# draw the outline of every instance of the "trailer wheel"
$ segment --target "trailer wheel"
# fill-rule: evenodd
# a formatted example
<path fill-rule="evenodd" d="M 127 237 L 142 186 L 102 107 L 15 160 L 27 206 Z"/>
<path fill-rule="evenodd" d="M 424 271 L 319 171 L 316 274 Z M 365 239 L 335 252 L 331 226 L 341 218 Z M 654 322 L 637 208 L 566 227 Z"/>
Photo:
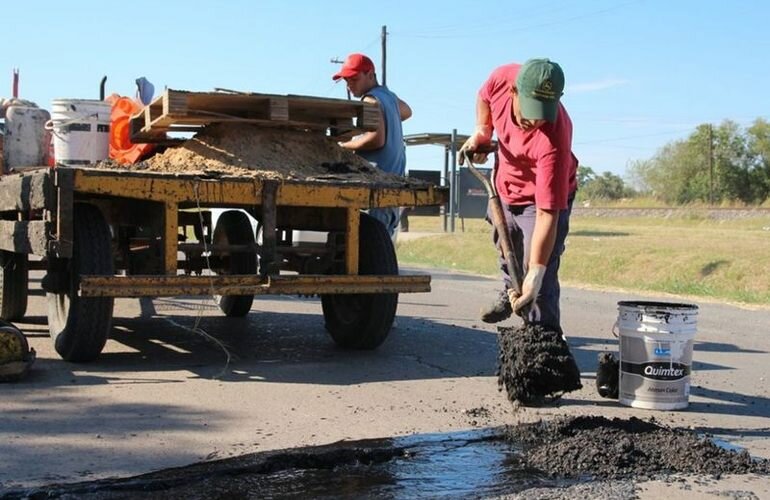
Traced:
<path fill-rule="evenodd" d="M 72 257 L 69 261 L 67 271 L 67 291 L 62 293 L 47 293 L 49 331 L 56 350 L 65 361 L 76 362 L 87 362 L 96 359 L 102 351 L 108 337 L 111 327 L 114 299 L 110 297 L 80 297 L 79 292 L 80 275 L 113 275 L 114 271 L 110 229 L 104 217 L 98 208 L 92 205 L 76 204 L 74 208 L 73 223 L 74 236 Z"/>
<path fill-rule="evenodd" d="M 398 294 L 390 293 L 380 294 L 356 294 L 322 295 L 322 307 L 327 331 L 338 346 L 348 349 L 369 350 L 374 349 L 383 343 L 390 331 L 396 312 L 398 301 Z M 384 225 L 366 214 L 361 214 L 359 242 L 359 275 L 398 275 L 397 259 L 392 241 Z"/>
<path fill-rule="evenodd" d="M 5 251 L 0 251 L 0 319 L 11 321 L 22 319 L 26 313 L 28 298 L 28 258 L 26 254 L 17 253 Z"/>
<path fill-rule="evenodd" d="M 213 243 L 218 244 L 245 245 L 255 246 L 255 237 L 250 220 L 245 213 L 235 210 L 230 210 L 223 213 L 219 218 L 213 234 Z M 257 262 L 256 251 L 235 253 L 231 252 L 223 253 L 224 265 L 220 268 L 213 270 L 218 274 L 257 274 Z M 254 299 L 254 295 L 218 295 L 214 297 L 226 317 L 243 317 L 249 313 Z"/>

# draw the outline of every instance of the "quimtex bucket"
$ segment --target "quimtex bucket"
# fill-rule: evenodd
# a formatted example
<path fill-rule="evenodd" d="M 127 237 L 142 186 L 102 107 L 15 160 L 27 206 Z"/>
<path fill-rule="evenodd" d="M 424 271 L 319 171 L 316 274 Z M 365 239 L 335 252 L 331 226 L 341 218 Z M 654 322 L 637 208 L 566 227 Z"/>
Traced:
<path fill-rule="evenodd" d="M 639 408 L 665 410 L 683 409 L 688 406 L 689 400 L 693 342 L 696 332 L 698 306 L 690 304 L 636 301 L 622 301 L 618 303 L 619 315 L 614 329 L 619 338 L 620 345 L 619 400 L 621 404 Z"/>
<path fill-rule="evenodd" d="M 109 154 L 109 132 L 111 109 L 111 105 L 105 101 L 81 99 L 54 99 L 52 103 L 51 118 L 46 128 L 52 131 L 53 138 L 54 154 L 57 165 L 64 166 L 85 165 L 107 159 Z"/>

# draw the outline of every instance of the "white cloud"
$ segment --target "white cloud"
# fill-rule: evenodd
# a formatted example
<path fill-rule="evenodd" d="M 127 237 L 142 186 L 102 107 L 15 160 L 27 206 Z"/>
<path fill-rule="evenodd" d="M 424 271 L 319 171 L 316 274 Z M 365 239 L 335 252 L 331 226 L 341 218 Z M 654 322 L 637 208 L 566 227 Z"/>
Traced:
<path fill-rule="evenodd" d="M 598 81 L 572 85 L 568 85 L 564 93 L 571 93 L 569 94 L 580 93 L 595 92 L 625 85 L 631 82 L 627 80 L 621 79 L 607 79 Z"/>

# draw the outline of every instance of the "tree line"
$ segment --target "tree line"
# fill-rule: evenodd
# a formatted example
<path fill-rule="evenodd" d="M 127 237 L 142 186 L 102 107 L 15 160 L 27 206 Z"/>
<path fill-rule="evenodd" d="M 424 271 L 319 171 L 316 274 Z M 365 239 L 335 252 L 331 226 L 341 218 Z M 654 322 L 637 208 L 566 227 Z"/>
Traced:
<path fill-rule="evenodd" d="M 662 147 L 652 158 L 631 163 L 629 174 L 633 189 L 620 177 L 609 172 L 598 175 L 589 166 L 580 166 L 578 171 L 579 195 L 580 200 L 605 199 L 611 200 L 639 196 L 651 197 L 667 204 L 685 204 L 697 202 L 712 204 L 740 202 L 746 204 L 762 204 L 770 199 L 770 122 L 760 118 L 745 128 L 730 120 L 726 120 L 717 126 L 706 124 L 699 125 L 686 139 L 671 142 Z"/>

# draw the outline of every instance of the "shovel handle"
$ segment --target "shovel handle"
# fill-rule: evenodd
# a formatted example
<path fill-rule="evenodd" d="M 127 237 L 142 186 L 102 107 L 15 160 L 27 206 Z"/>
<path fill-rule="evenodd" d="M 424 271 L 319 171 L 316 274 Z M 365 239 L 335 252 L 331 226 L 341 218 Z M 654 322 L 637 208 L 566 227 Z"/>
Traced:
<path fill-rule="evenodd" d="M 515 253 L 501 203 L 497 196 L 489 197 L 489 210 L 493 225 L 497 231 L 500 246 L 511 280 L 511 286 L 519 296 L 522 292 L 522 269 Z"/>
<path fill-rule="evenodd" d="M 490 179 L 477 169 L 472 161 L 472 154 L 467 151 L 462 151 L 470 171 L 482 184 L 487 192 L 488 196 L 490 197 L 496 196 L 496 192 L 494 186 L 491 182 Z"/>
<path fill-rule="evenodd" d="M 523 271 L 515 253 L 501 203 L 494 186 L 488 177 L 476 168 L 472 160 L 472 153 L 464 149 L 463 153 L 469 169 L 472 174 L 483 184 L 488 195 L 488 204 L 492 223 L 498 234 L 500 245 L 507 268 L 512 280 L 511 286 L 519 296 L 522 292 L 522 277 Z M 482 150 L 477 150 L 477 152 L 491 152 L 495 150 L 487 147 Z"/>

